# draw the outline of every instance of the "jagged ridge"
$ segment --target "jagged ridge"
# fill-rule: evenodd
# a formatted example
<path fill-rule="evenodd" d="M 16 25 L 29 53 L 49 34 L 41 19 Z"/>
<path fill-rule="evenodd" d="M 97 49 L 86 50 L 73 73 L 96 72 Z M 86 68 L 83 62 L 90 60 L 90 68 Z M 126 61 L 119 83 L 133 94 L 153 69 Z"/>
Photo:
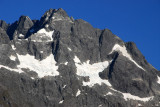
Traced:
<path fill-rule="evenodd" d="M 1 83 L 0 88 L 0 105 L 5 106 L 23 106 L 58 107 L 64 106 L 69 107 L 71 106 L 76 107 L 96 107 L 100 106 L 109 107 L 113 106 L 124 107 L 133 107 L 142 105 L 146 107 L 159 105 L 160 73 L 146 61 L 144 57 L 133 42 L 123 42 L 120 38 L 113 34 L 110 30 L 106 29 L 102 30 L 93 28 L 89 23 L 81 19 L 74 20 L 72 16 L 71 19 L 64 10 L 60 8 L 61 9 L 50 9 L 42 16 L 40 20 L 32 20 L 27 16 L 21 16 L 19 20 L 10 25 L 5 23 L 4 21 L 0 21 L 0 71 L 1 75 L 0 79 Z"/>

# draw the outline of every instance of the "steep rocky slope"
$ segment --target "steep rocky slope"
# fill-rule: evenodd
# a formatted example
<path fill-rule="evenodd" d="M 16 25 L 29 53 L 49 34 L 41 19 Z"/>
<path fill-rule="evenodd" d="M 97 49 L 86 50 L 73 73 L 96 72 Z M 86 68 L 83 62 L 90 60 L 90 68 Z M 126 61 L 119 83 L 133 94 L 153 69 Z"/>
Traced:
<path fill-rule="evenodd" d="M 67 15 L 67 13 L 62 9 L 50 9 L 42 16 L 40 20 L 32 20 L 27 16 L 21 16 L 18 21 L 10 25 L 1 20 L 0 23 L 0 106 L 3 107 L 136 107 L 140 106 L 145 107 L 160 106 L 160 72 L 149 64 L 133 42 L 128 42 L 126 43 L 107 29 L 102 30 L 94 28 L 88 23 L 86 21 L 79 19 L 75 20 Z"/>

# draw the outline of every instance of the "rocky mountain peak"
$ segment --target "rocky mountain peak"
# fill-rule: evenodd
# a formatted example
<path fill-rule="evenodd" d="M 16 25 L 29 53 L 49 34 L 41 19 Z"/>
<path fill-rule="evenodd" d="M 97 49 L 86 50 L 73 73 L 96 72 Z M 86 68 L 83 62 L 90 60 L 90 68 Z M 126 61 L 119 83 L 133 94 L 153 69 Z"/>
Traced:
<path fill-rule="evenodd" d="M 156 106 L 160 106 L 160 72 L 148 63 L 143 55 L 133 42 L 125 42 L 122 40 L 108 29 L 97 29 L 87 22 L 81 19 L 76 19 L 70 18 L 64 10 L 60 8 L 61 9 L 51 9 L 45 12 L 45 13 L 40 20 L 32 20 L 27 16 L 21 16 L 19 20 L 10 25 L 6 24 L 4 21 L 0 21 L 0 106 L 5 107 L 9 106 L 18 107 L 95 107 L 133 107 L 142 106 L 147 107 Z"/>
<path fill-rule="evenodd" d="M 26 35 L 28 31 L 33 25 L 33 23 L 31 19 L 27 16 L 21 16 L 18 21 L 17 23 L 17 27 L 16 30 L 17 30 L 19 34 Z M 25 36 L 21 37 L 18 38 L 25 38 Z"/>
<path fill-rule="evenodd" d="M 70 19 L 66 12 L 61 8 L 57 9 L 50 9 L 47 11 L 45 13 L 41 18 L 40 21 L 40 26 L 42 26 L 47 23 L 50 24 L 51 23 L 52 24 L 57 21 Z"/>
<path fill-rule="evenodd" d="M 27 16 L 22 15 L 19 19 L 19 20 L 15 22 L 8 27 L 7 32 L 11 40 L 15 38 L 23 39 L 27 37 L 27 35 L 31 34 L 28 32 L 34 24 L 31 19 Z"/>
<path fill-rule="evenodd" d="M 7 30 L 8 26 L 9 26 L 5 21 L 1 20 L 0 21 L 0 28 L 5 29 L 3 30 Z"/>
<path fill-rule="evenodd" d="M 58 16 L 64 17 L 68 17 L 67 13 L 65 12 L 66 11 L 61 8 L 57 9 L 50 9 L 47 11 L 45 13 L 42 17 L 49 17 L 47 18 L 51 17 Z M 46 18 L 46 20 L 47 20 L 47 19 Z"/>

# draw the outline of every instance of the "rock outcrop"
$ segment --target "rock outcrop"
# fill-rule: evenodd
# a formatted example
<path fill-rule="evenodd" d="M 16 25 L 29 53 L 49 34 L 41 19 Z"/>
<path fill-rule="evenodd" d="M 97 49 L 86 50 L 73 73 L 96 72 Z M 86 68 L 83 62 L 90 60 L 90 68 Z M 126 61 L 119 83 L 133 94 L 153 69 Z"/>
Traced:
<path fill-rule="evenodd" d="M 133 42 L 128 42 L 126 43 L 107 29 L 102 30 L 94 28 L 87 22 L 81 19 L 73 19 L 73 17 L 69 17 L 65 11 L 61 9 L 50 9 L 42 16 L 40 20 L 32 20 L 27 16 L 21 16 L 19 20 L 10 25 L 0 20 L 0 106 L 3 107 L 74 107 L 136 107 L 140 106 L 145 107 L 160 106 L 160 72 L 148 63 L 145 58 Z"/>

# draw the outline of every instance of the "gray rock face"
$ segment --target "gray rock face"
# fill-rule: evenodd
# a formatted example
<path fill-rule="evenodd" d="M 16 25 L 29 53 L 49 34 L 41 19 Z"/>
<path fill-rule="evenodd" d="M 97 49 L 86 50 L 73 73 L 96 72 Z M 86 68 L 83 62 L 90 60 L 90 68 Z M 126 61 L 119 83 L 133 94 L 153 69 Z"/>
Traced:
<path fill-rule="evenodd" d="M 5 30 L 1 28 L 0 29 L 0 64 L 6 66 L 8 66 L 12 68 L 16 68 L 16 63 L 17 65 L 18 61 L 16 54 L 12 49 L 10 41 L 8 35 L 7 35 Z"/>
<path fill-rule="evenodd" d="M 126 43 L 107 29 L 102 30 L 93 28 L 89 23 L 81 19 L 74 20 L 72 16 L 71 19 L 64 10 L 60 8 L 61 9 L 50 9 L 42 16 L 40 20 L 32 20 L 26 16 L 21 16 L 19 20 L 10 25 L 6 24 L 4 21 L 0 21 L 0 106 L 5 107 L 79 107 L 133 107 L 142 106 L 147 107 L 156 106 L 160 106 L 160 72 L 149 64 L 133 42 L 128 42 Z"/>
<path fill-rule="evenodd" d="M 6 31 L 9 25 L 4 21 L 2 20 L 0 20 L 0 27 Z"/>

